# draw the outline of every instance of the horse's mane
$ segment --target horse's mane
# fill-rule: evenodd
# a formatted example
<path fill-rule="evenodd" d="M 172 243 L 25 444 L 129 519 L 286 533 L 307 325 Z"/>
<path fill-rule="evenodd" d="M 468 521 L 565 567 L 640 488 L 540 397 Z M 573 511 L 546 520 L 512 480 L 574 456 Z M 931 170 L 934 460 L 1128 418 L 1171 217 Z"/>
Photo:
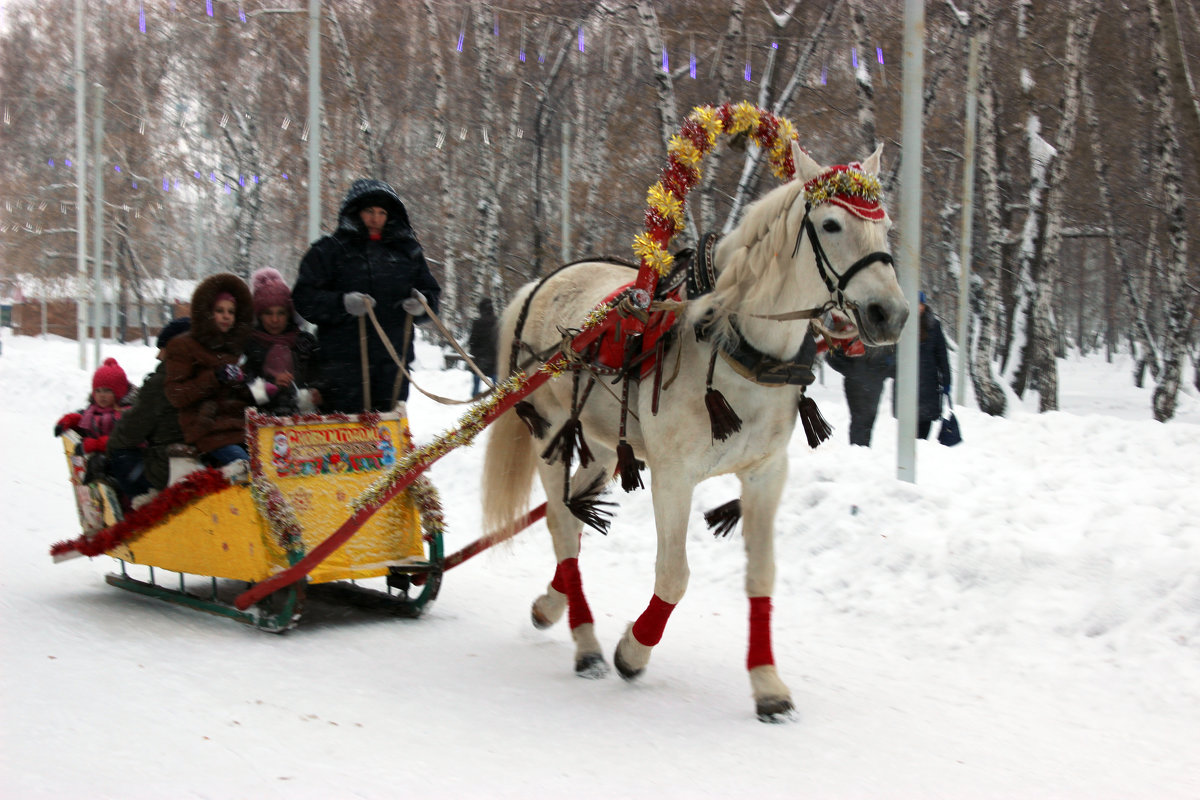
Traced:
<path fill-rule="evenodd" d="M 803 200 L 803 181 L 793 180 L 776 188 L 749 206 L 741 222 L 725 236 L 721 246 L 724 258 L 714 291 L 693 303 L 693 317 L 698 318 L 713 311 L 712 331 L 718 338 L 735 336 L 727 318 L 740 308 L 766 309 L 778 297 L 795 294 L 784 285 L 791 275 L 787 268 L 803 214 L 793 213 L 793 208 L 798 199 Z"/>

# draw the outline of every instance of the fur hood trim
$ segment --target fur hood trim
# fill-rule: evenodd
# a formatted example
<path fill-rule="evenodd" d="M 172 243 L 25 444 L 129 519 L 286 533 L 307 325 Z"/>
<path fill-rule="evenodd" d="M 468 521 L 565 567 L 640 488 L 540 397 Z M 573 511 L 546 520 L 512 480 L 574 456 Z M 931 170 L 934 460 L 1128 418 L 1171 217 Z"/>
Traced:
<path fill-rule="evenodd" d="M 191 300 L 191 337 L 208 349 L 213 350 L 232 344 L 239 350 L 250 335 L 254 316 L 250 289 L 241 278 L 231 273 L 219 273 L 205 278 L 197 287 Z M 216 299 L 222 293 L 229 293 L 235 298 L 236 316 L 234 327 L 227 333 L 223 333 L 216 328 L 211 317 L 212 309 Z"/>

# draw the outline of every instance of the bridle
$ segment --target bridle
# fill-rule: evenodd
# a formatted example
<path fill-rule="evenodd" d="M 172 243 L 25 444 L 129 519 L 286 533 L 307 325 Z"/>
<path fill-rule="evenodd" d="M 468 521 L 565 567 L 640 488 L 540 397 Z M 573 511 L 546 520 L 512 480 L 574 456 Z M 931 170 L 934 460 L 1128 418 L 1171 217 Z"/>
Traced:
<path fill-rule="evenodd" d="M 792 254 L 792 258 L 796 257 L 805 234 L 807 233 L 820 276 L 831 296 L 831 300 L 820 313 L 835 308 L 852 313 L 857 317 L 857 306 L 846 300 L 844 292 L 850 281 L 861 271 L 875 262 L 880 262 L 894 266 L 893 257 L 888 252 L 880 251 L 869 253 L 856 261 L 843 273 L 839 274 L 830 261 L 821 243 L 811 216 L 812 203 L 806 201 L 805 212 Z M 788 315 L 770 315 L 768 319 L 783 319 L 800 318 Z"/>

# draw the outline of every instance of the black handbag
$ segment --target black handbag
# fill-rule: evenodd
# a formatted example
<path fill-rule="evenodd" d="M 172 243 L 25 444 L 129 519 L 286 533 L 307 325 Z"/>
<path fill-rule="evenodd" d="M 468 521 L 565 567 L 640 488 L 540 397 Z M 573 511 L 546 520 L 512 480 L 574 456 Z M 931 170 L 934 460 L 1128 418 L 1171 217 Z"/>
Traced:
<path fill-rule="evenodd" d="M 953 446 L 962 442 L 962 437 L 958 421 L 952 410 L 947 410 L 947 416 L 941 418 L 941 423 L 937 438 L 942 445 L 949 446 Z"/>

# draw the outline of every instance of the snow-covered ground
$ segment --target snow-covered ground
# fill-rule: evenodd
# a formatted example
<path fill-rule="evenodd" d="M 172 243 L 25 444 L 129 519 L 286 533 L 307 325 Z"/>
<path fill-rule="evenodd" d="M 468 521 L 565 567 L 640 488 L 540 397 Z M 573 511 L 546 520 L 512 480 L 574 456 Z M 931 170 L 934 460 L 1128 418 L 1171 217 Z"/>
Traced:
<path fill-rule="evenodd" d="M 1091 359 L 1062 362 L 1062 411 L 1038 416 L 1027 401 L 1002 420 L 960 409 L 965 442 L 954 449 L 919 441 L 916 484 L 895 479 L 896 425 L 883 408 L 871 449 L 848 447 L 839 376 L 829 371 L 813 392 L 836 437 L 812 452 L 799 434 L 792 443 L 792 471 L 777 524 L 776 659 L 798 707 L 796 722 L 772 727 L 756 721 L 744 668 L 747 608 L 738 539 L 713 540 L 700 514 L 735 495 L 733 480 L 713 480 L 696 491 L 690 547 L 691 584 L 640 682 L 580 680 L 573 675 L 573 649 L 565 623 L 541 632 L 529 625 L 529 604 L 553 574 L 549 539 L 541 525 L 447 573 L 439 599 L 420 620 L 393 620 L 318 606 L 288 634 L 277 636 L 110 588 L 102 578 L 116 563 L 107 558 L 51 563 L 48 547 L 79 532 L 61 449 L 50 433 L 57 416 L 82 405 L 91 373 L 79 371 L 76 343 L 13 337 L 5 330 L 0 367 L 0 508 L 6 551 L 0 562 L 0 796 L 7 798 L 530 798 L 926 797 L 1197 798 L 1200 791 L 1200 401 L 1191 390 L 1180 397 L 1180 418 L 1166 425 L 1151 421 L 1149 390 L 1131 387 L 1126 364 Z M 619 513 L 608 536 L 587 533 L 580 566 L 607 653 L 651 596 L 654 546 L 649 494 L 618 492 Z M 481 445 L 448 455 L 429 472 L 448 511 L 448 552 L 476 538 Z M 428 345 L 419 349 L 419 379 L 435 394 L 464 396 L 471 382 L 465 371 L 438 371 L 440 354 Z M 439 407 L 414 392 L 409 411 L 418 442 L 453 426 L 463 407 Z M 153 365 L 153 348 L 109 345 L 136 384 Z"/>

